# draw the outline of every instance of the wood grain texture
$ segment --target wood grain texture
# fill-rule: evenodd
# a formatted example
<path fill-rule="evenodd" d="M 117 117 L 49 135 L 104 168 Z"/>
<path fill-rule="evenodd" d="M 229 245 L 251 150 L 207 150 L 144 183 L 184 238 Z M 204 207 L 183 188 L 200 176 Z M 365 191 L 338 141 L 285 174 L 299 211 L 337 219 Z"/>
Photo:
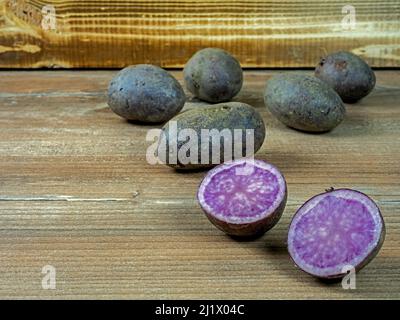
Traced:
<path fill-rule="evenodd" d="M 245 86 L 235 100 L 249 103 L 260 111 L 267 125 L 268 138 L 256 156 L 278 166 L 287 178 L 289 195 L 288 204 L 279 224 L 259 240 L 247 242 L 238 242 L 226 236 L 209 223 L 195 200 L 196 190 L 205 172 L 179 173 L 163 165 L 151 166 L 145 160 L 145 151 L 151 143 L 145 141 L 146 131 L 157 126 L 143 126 L 126 122 L 111 112 L 107 106 L 105 93 L 108 82 L 116 72 L 88 71 L 4 72 L 0 73 L 0 243 L 0 298 L 194 298 L 223 299 L 320 298 L 327 299 L 400 298 L 400 126 L 400 72 L 388 71 L 377 72 L 377 86 L 373 93 L 356 105 L 349 105 L 347 117 L 339 127 L 327 134 L 305 134 L 287 128 L 274 119 L 264 106 L 262 99 L 264 83 L 274 72 L 255 71 L 245 72 Z M 355 188 L 370 195 L 380 206 L 388 228 L 386 240 L 377 258 L 357 275 L 357 290 L 342 290 L 340 283 L 325 284 L 301 272 L 290 262 L 285 243 L 289 223 L 295 211 L 306 199 L 332 186 Z M 57 272 L 57 290 L 43 290 L 41 269 L 44 265 L 53 265 Z M 198 103 L 190 98 L 184 108 L 198 107 Z M 175 74 L 181 81 L 181 71 Z"/>
<path fill-rule="evenodd" d="M 349 5 L 348 1 L 307 0 L 232 0 L 228 1 L 212 0 L 199 1 L 191 0 L 164 1 L 158 0 L 145 1 L 141 0 L 87 0 L 83 1 L 65 0 L 0 0 L 4 5 L 4 13 L 0 20 L 0 67 L 21 68 L 56 67 L 119 67 L 140 63 L 150 63 L 168 67 L 182 67 L 191 55 L 199 49 L 211 46 L 224 48 L 238 57 L 244 67 L 314 67 L 322 55 L 337 50 L 349 50 L 362 56 L 374 67 L 400 67 L 400 2 L 396 0 L 355 0 L 350 2 L 356 11 L 356 29 L 343 31 L 342 21 L 346 14 L 341 12 L 344 5 Z M 43 16 L 42 9 L 46 5 L 51 5 L 55 8 L 56 26 L 55 30 L 43 30 L 42 25 Z"/>

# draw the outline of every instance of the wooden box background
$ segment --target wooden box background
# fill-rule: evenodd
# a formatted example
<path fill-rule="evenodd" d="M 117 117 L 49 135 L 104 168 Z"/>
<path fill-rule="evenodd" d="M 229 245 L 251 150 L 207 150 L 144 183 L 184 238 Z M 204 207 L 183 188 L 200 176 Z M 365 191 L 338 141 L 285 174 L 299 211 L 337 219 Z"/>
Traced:
<path fill-rule="evenodd" d="M 230 0 L 226 1 L 214 0 L 197 1 L 193 0 L 127 0 L 72 1 L 58 0 L 0 0 L 0 67 L 11 68 L 66 67 L 118 67 L 139 63 L 152 63 L 167 67 L 181 67 L 198 48 L 213 46 L 225 48 L 238 57 L 244 67 L 313 67 L 323 53 L 341 49 L 350 50 L 362 56 L 374 67 L 400 67 L 400 0 L 372 0 L 333 1 L 315 0 Z M 41 11 L 44 5 L 53 5 L 56 12 L 56 29 L 46 31 L 41 27 L 42 15 Z M 356 10 L 356 29 L 347 31 L 342 29 L 341 22 L 343 18 L 342 6 L 352 4 Z"/>

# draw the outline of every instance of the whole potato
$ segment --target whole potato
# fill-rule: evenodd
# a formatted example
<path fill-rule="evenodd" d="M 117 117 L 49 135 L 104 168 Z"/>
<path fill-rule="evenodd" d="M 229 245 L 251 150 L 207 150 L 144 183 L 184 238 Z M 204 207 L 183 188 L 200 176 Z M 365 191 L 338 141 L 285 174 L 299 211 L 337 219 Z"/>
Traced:
<path fill-rule="evenodd" d="M 353 53 L 347 52 L 335 52 L 321 59 L 315 70 L 315 76 L 329 84 L 340 96 L 344 102 L 353 103 L 368 95 L 374 87 L 376 82 L 375 74 L 365 61 Z"/>
<path fill-rule="evenodd" d="M 120 116 L 129 120 L 137 120 L 143 122 L 155 123 L 167 121 L 179 112 L 184 105 L 186 98 L 183 89 L 177 80 L 166 71 L 159 67 L 151 65 L 142 64 L 125 68 L 119 72 L 110 82 L 108 90 L 108 104 L 113 111 Z"/>
<path fill-rule="evenodd" d="M 343 119 L 345 114 L 345 108 L 341 99 L 335 91 L 326 83 L 314 77 L 301 74 L 283 73 L 272 77 L 267 83 L 264 95 L 264 100 L 266 105 L 272 114 L 279 120 L 287 126 L 300 130 L 310 132 L 323 132 L 331 130 L 337 126 Z"/>
<path fill-rule="evenodd" d="M 227 102 L 201 108 L 190 109 L 179 114 L 166 123 L 162 130 L 157 151 L 158 156 L 161 161 L 169 166 L 178 169 L 193 169 L 210 167 L 228 160 L 235 158 L 234 148 L 239 149 L 241 153 L 237 158 L 247 155 L 251 155 L 258 151 L 265 139 L 265 125 L 261 116 L 254 108 L 246 104 L 237 102 Z M 193 156 L 193 161 L 183 162 L 178 153 L 183 151 L 186 156 L 188 144 L 196 147 L 196 152 Z M 189 129 L 196 135 L 196 140 L 187 139 L 183 133 Z M 232 152 L 233 157 L 230 159 L 224 159 L 225 152 L 229 152 L 229 148 Z M 248 137 L 250 131 L 253 136 L 254 145 L 248 144 Z M 230 143 L 225 139 L 224 132 L 233 138 Z M 205 129 L 209 133 L 208 138 L 202 135 Z M 213 162 L 213 157 L 217 161 Z M 205 154 L 207 158 L 203 158 Z"/>
<path fill-rule="evenodd" d="M 184 67 L 184 79 L 187 89 L 195 96 L 204 101 L 215 103 L 228 101 L 236 95 L 241 89 L 243 81 L 243 73 L 239 62 L 234 57 L 224 50 L 216 48 L 207 48 L 199 51 L 193 55 Z"/>

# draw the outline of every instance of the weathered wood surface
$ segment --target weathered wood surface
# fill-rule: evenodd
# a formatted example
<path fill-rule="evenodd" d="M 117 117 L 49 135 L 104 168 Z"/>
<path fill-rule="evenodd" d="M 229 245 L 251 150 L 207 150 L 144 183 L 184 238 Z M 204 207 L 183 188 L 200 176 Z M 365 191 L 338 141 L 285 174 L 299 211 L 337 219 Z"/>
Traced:
<path fill-rule="evenodd" d="M 400 67 L 400 2 L 396 0 L 354 0 L 349 3 L 355 8 L 355 29 L 343 30 L 342 21 L 347 14 L 341 12 L 344 6 L 349 5 L 348 1 L 294 0 L 272 0 L 268 1 L 252 0 L 232 0 L 228 1 L 212 0 L 199 1 L 189 0 L 167 1 L 153 0 L 149 1 L 137 0 L 62 1 L 50 0 L 0 0 L 5 5 L 3 14 L 0 18 L 0 67 L 24 68 L 39 67 L 118 67 L 139 63 L 151 63 L 169 67 L 181 67 L 196 50 L 210 46 L 223 47 L 237 56 L 245 67 L 313 67 L 325 53 L 337 50 L 350 50 L 362 56 L 374 67 Z M 49 13 L 41 14 L 45 5 L 54 6 L 56 23 L 53 30 Z M 47 26 L 49 30 L 42 29 L 42 22 Z"/>
<path fill-rule="evenodd" d="M 262 94 L 265 81 L 273 72 L 245 72 L 245 86 L 236 99 L 254 105 L 262 114 L 267 124 L 268 138 L 256 157 L 275 163 L 287 177 L 289 195 L 288 204 L 280 223 L 262 238 L 249 242 L 238 242 L 224 235 L 207 221 L 196 201 L 195 194 L 204 172 L 180 173 L 163 166 L 151 166 L 145 162 L 145 152 L 150 143 L 145 141 L 146 132 L 153 127 L 127 123 L 107 109 L 105 91 L 109 80 L 115 72 L 101 71 L 33 71 L 29 72 L 0 72 L 0 298 L 233 298 L 400 298 L 400 72 L 386 71 L 377 72 L 377 87 L 371 95 L 356 105 L 349 105 L 347 119 L 329 134 L 306 134 L 286 128 L 273 118 L 263 105 Z M 370 195 L 381 207 L 387 225 L 387 236 L 383 247 L 376 259 L 357 275 L 357 290 L 344 291 L 339 284 L 326 284 L 316 280 L 296 269 L 289 259 L 285 245 L 288 224 L 295 211 L 306 199 L 332 186 L 355 188 Z M 57 273 L 56 290 L 43 290 L 41 269 L 46 265 L 55 266 Z M 186 107 L 196 107 L 196 102 L 189 102 Z M 174 72 L 176 76 L 181 80 L 181 72 Z"/>

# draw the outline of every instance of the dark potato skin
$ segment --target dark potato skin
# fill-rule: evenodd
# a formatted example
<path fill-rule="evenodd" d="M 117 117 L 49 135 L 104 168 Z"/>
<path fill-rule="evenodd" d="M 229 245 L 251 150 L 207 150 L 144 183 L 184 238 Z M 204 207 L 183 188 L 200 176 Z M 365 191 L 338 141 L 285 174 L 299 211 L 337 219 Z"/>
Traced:
<path fill-rule="evenodd" d="M 360 271 L 363 268 L 375 258 L 382 246 L 384 242 L 386 234 L 386 229 L 385 225 L 384 220 L 380 211 L 378 207 L 380 217 L 381 215 L 382 225 L 382 230 L 379 241 L 377 245 L 371 253 L 360 264 L 356 266 L 354 266 L 356 272 Z M 328 277 L 321 277 L 319 276 L 320 279 L 325 280 L 332 280 L 339 279 L 343 278 L 346 274 L 340 273 L 341 274 L 332 275 Z M 299 266 L 296 263 L 290 255 L 289 255 L 291 260 L 294 264 L 297 267 L 304 272 L 310 275 L 315 277 L 316 276 L 304 270 Z M 319 194 L 315 196 L 306 201 L 296 212 L 300 210 L 307 202 L 312 201 L 315 197 L 319 196 Z M 356 191 L 359 193 L 369 198 L 367 195 L 359 191 Z M 331 190 L 327 190 L 326 193 L 328 193 L 334 191 L 333 187 Z M 290 224 L 288 229 L 289 231 L 290 229 Z M 339 190 L 341 189 L 337 189 L 335 190 Z M 347 189 L 343 189 L 341 190 L 345 190 Z M 353 190 L 351 191 L 355 191 L 357 190 Z"/>
<path fill-rule="evenodd" d="M 151 65 L 137 65 L 125 68 L 118 73 L 110 82 L 108 90 L 108 104 L 113 111 L 120 116 L 126 119 L 150 123 L 157 123 L 167 121 L 179 112 L 184 105 L 186 98 L 183 89 L 177 80 L 166 71 L 159 67 Z"/>
<path fill-rule="evenodd" d="M 275 211 L 263 219 L 251 223 L 245 224 L 238 224 L 228 223 L 219 219 L 203 210 L 210 221 L 213 224 L 219 229 L 229 235 L 235 237 L 246 238 L 250 238 L 260 236 L 272 228 L 277 224 L 281 217 L 284 211 L 286 205 L 287 199 L 287 188 L 285 182 L 285 194 L 284 199 L 280 205 Z"/>
<path fill-rule="evenodd" d="M 193 95 L 202 100 L 213 103 L 223 102 L 228 101 L 236 95 L 241 89 L 243 81 L 243 75 L 241 66 L 237 59 L 224 50 L 216 48 L 206 48 L 195 53 L 186 64 L 184 70 L 184 79 L 186 87 Z"/>
<path fill-rule="evenodd" d="M 322 81 L 314 77 L 301 74 L 282 73 L 272 77 L 267 83 L 264 95 L 264 101 L 267 107 L 274 116 L 283 123 L 288 126 L 302 131 L 311 132 L 324 132 L 329 131 L 336 127 L 343 119 L 345 114 L 345 108 L 343 102 L 335 91 L 328 85 Z"/>
<path fill-rule="evenodd" d="M 356 55 L 349 52 L 341 52 L 333 53 L 321 59 L 315 70 L 315 76 L 329 84 L 340 96 L 345 103 L 354 103 L 366 96 L 373 90 L 376 82 L 376 78 L 373 71 L 366 62 Z"/>
<path fill-rule="evenodd" d="M 224 140 L 220 138 L 220 156 L 219 163 L 211 164 L 212 154 L 218 146 L 212 143 L 212 136 L 209 143 L 201 141 L 201 129 L 215 129 L 220 132 L 225 129 L 228 129 L 232 135 L 234 129 L 243 129 L 242 142 L 242 154 L 245 155 L 246 146 L 245 129 L 254 129 L 254 153 L 258 151 L 265 139 L 265 125 L 261 116 L 254 108 L 246 104 L 237 102 L 231 102 L 227 103 L 223 103 L 196 109 L 187 110 L 176 116 L 168 122 L 163 127 L 157 152 L 160 159 L 168 165 L 176 169 L 189 169 L 208 168 L 224 162 Z M 179 158 L 176 164 L 167 157 L 163 159 L 160 155 L 165 154 L 161 148 L 163 139 L 166 141 L 166 154 L 169 154 L 169 142 L 179 150 L 188 141 L 169 141 L 170 131 L 170 122 L 175 121 L 177 125 L 177 134 L 184 129 L 192 129 L 197 132 L 198 142 L 198 163 L 192 163 L 184 164 L 179 162 Z M 209 152 L 209 164 L 201 164 L 201 148 L 208 148 Z"/>

